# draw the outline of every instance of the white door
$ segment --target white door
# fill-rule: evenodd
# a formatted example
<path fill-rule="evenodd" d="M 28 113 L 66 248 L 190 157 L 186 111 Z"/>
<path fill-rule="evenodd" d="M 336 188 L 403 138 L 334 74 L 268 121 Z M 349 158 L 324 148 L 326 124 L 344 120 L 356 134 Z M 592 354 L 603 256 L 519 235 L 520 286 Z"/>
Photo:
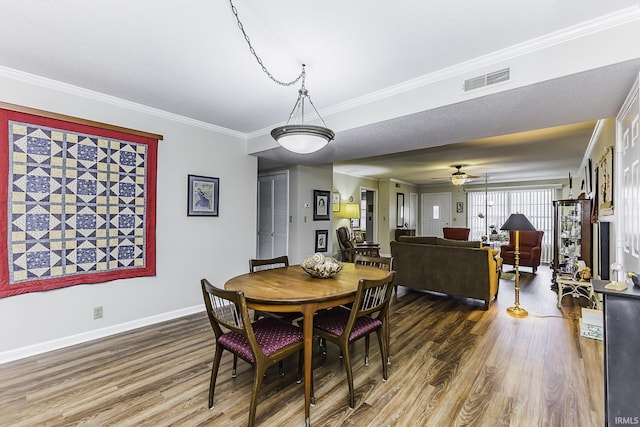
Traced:
<path fill-rule="evenodd" d="M 258 178 L 258 213 L 257 236 L 257 257 L 261 259 L 268 258 L 272 258 L 283 255 L 288 255 L 288 171 L 277 172 L 277 173 L 261 175 Z"/>
<path fill-rule="evenodd" d="M 450 192 L 448 193 L 428 193 L 422 194 L 422 208 L 421 231 L 420 235 L 427 236 L 435 236 L 442 237 L 443 233 L 442 229 L 451 223 L 451 204 L 452 196 Z"/>
<path fill-rule="evenodd" d="M 615 191 L 614 207 L 617 211 L 616 218 L 620 225 L 617 241 L 622 253 L 617 252 L 617 260 L 622 263 L 624 271 L 640 272 L 640 139 L 639 134 L 640 118 L 639 82 L 637 79 L 635 84 L 625 102 L 617 118 L 617 135 L 616 150 L 614 162 L 620 167 L 616 169 L 621 171 L 619 179 L 614 175 L 614 186 L 620 189 Z M 617 207 L 616 198 L 622 202 Z"/>
<path fill-rule="evenodd" d="M 409 193 L 409 218 L 408 222 L 409 226 L 409 229 L 417 230 L 418 220 L 418 193 Z"/>

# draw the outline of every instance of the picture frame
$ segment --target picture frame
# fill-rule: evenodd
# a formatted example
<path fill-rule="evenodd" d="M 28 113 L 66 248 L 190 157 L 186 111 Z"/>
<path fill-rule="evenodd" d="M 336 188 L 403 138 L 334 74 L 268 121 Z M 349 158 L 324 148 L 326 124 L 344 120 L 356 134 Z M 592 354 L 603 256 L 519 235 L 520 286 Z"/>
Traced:
<path fill-rule="evenodd" d="M 464 203 L 462 202 L 456 202 L 456 213 L 464 213 Z"/>
<path fill-rule="evenodd" d="M 215 217 L 219 216 L 219 178 L 196 175 L 188 175 L 187 192 L 188 196 L 187 201 L 187 216 L 208 216 Z"/>
<path fill-rule="evenodd" d="M 315 252 L 327 252 L 328 250 L 328 243 L 327 245 L 328 237 L 328 230 L 315 230 Z"/>
<path fill-rule="evenodd" d="M 335 212 L 339 212 L 340 210 L 340 208 L 341 196 L 339 192 L 333 192 L 332 197 L 332 211 Z"/>
<path fill-rule="evenodd" d="M 613 199 L 614 190 L 613 185 L 614 181 L 613 172 L 613 146 L 606 147 L 605 152 L 598 163 L 598 188 L 595 190 L 598 191 L 599 215 L 602 216 L 608 216 L 613 215 L 614 200 Z"/>
<path fill-rule="evenodd" d="M 590 158 L 589 158 L 587 163 L 585 166 L 585 186 L 584 190 L 587 197 L 590 197 L 592 193 L 593 189 L 592 176 L 592 162 Z"/>
<path fill-rule="evenodd" d="M 315 221 L 330 220 L 329 207 L 330 195 L 330 191 L 318 190 L 313 190 L 313 220 Z"/>
<path fill-rule="evenodd" d="M 396 226 L 399 227 L 403 227 L 404 225 L 404 193 L 397 193 L 396 198 L 397 196 L 397 214 L 396 219 L 397 217 Z"/>

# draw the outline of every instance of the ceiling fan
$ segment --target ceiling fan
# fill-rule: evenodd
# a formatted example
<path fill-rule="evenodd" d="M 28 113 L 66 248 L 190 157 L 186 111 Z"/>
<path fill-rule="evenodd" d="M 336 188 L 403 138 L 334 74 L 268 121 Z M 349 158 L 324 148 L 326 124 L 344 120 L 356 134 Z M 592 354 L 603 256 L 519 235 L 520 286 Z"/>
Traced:
<path fill-rule="evenodd" d="M 456 172 L 452 173 L 449 179 L 451 180 L 452 184 L 458 186 L 462 185 L 470 179 L 480 178 L 482 177 L 467 174 L 467 173 L 462 171 L 461 168 L 468 165 L 453 165 L 450 167 L 457 168 Z"/>

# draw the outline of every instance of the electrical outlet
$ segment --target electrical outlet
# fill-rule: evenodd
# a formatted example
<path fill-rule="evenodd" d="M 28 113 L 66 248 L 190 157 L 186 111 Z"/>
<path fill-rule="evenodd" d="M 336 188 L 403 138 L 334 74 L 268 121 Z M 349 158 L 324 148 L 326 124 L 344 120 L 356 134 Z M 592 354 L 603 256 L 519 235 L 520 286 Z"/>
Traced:
<path fill-rule="evenodd" d="M 99 319 L 103 317 L 103 306 L 98 306 L 93 308 L 93 318 L 95 319 Z"/>

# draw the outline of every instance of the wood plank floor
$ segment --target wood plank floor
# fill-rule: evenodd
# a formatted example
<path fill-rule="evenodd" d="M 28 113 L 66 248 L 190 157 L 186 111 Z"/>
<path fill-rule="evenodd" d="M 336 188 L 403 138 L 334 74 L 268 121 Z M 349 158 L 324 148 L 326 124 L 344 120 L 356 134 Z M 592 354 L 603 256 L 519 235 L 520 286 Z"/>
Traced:
<path fill-rule="evenodd" d="M 520 302 L 531 313 L 527 319 L 513 319 L 504 310 L 514 302 L 513 281 L 501 280 L 499 298 L 486 312 L 478 302 L 400 289 L 392 304 L 391 364 L 388 381 L 383 383 L 377 341 L 372 339 L 370 366 L 363 366 L 363 342 L 355 343 L 354 370 L 357 408 L 349 410 L 346 377 L 336 349 L 330 345 L 326 358 L 314 351 L 315 406 L 310 409 L 312 426 L 600 426 L 604 425 L 602 342 L 580 337 L 578 321 L 583 300 L 565 296 L 562 309 L 556 308 L 557 296 L 550 289 L 550 268 L 541 266 L 536 275 L 522 272 Z M 240 360 L 237 378 L 231 379 L 231 357 L 225 353 L 219 375 L 214 409 L 207 409 L 208 384 L 213 353 L 213 334 L 204 314 L 198 314 L 29 358 L 0 365 L 0 426 L 163 426 L 246 425 L 252 377 L 250 367 Z M 295 382 L 296 358 L 286 362 L 286 375 L 280 378 L 276 369 L 270 370 L 264 381 L 257 408 L 257 424 L 264 426 L 304 426 L 303 387 Z"/>

